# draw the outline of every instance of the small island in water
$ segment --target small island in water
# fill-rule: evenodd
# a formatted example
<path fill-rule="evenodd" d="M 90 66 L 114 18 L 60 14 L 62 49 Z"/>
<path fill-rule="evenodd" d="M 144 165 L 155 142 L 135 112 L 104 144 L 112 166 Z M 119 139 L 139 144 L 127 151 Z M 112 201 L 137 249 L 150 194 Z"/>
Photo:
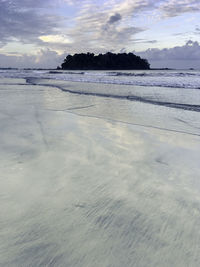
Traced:
<path fill-rule="evenodd" d="M 105 54 L 94 55 L 93 53 L 83 53 L 71 55 L 67 55 L 64 61 L 58 69 L 69 70 L 137 70 L 150 69 L 150 65 L 147 60 L 135 55 L 136 54 L 130 53 L 121 53 L 117 54 L 109 52 Z"/>

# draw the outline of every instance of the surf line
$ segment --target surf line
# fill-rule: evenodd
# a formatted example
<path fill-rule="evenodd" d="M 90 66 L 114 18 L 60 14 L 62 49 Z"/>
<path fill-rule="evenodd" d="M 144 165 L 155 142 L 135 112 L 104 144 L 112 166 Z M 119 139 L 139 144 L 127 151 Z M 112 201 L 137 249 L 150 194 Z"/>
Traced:
<path fill-rule="evenodd" d="M 200 112 L 200 105 L 185 104 L 180 103 L 166 102 L 158 101 L 144 98 L 139 96 L 129 95 L 116 95 L 101 93 L 77 91 L 79 90 L 75 91 L 68 89 L 62 88 L 61 86 L 57 85 L 48 84 L 42 83 L 36 83 L 33 81 L 38 79 L 36 78 L 27 78 L 27 83 L 31 83 L 33 85 L 47 86 L 59 89 L 63 91 L 64 92 L 81 95 L 87 95 L 101 97 L 112 98 L 123 99 L 131 101 L 140 102 L 154 105 L 163 106 L 171 108 L 180 109 L 189 111 Z"/>

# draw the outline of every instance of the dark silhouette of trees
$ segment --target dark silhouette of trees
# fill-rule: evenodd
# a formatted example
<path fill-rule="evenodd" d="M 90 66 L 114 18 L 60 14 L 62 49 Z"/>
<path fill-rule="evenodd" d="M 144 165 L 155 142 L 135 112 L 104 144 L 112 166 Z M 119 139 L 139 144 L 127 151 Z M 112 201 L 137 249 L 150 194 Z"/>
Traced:
<path fill-rule="evenodd" d="M 132 53 L 122 53 L 116 54 L 109 52 L 105 54 L 94 55 L 93 53 L 83 53 L 71 55 L 69 55 L 65 58 L 63 64 L 62 62 L 61 67 L 62 69 L 81 70 L 125 70 L 146 69 L 150 69 L 150 65 L 146 59 L 143 59 L 138 56 Z"/>

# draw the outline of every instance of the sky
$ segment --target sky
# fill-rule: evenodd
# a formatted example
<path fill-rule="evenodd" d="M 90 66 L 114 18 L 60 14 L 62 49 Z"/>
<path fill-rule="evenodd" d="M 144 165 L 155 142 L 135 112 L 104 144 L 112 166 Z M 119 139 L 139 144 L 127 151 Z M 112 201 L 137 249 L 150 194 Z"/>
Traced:
<path fill-rule="evenodd" d="M 153 68 L 160 68 L 164 67 L 173 68 L 200 68 L 200 0 L 84 0 L 0 0 L 0 67 L 39 68 L 55 68 L 62 63 L 67 54 L 81 53 L 82 52 L 105 53 L 109 51 L 114 53 L 131 52 L 142 57 L 147 59 Z"/>

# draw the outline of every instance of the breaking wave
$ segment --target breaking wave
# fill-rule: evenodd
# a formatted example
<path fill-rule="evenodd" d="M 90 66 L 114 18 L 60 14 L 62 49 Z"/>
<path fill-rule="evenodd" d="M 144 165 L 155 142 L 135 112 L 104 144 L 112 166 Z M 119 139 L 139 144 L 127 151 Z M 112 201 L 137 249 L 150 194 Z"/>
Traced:
<path fill-rule="evenodd" d="M 177 88 L 196 89 L 200 89 L 200 71 L 196 70 L 179 71 L 177 70 L 166 70 L 128 71 L 79 71 L 57 70 L 15 70 L 5 70 L 0 69 L 0 78 L 29 78 L 29 77 L 45 79 L 50 79 L 67 81 L 78 82 L 96 83 L 111 84 L 127 85 L 136 86 L 149 86 L 166 87 Z"/>

